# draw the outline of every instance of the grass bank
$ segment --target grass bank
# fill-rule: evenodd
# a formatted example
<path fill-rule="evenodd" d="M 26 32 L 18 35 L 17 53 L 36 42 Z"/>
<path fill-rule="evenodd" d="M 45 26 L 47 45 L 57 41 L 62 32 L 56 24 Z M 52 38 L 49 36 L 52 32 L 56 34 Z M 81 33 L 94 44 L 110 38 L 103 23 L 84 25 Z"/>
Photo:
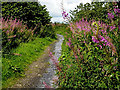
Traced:
<path fill-rule="evenodd" d="M 21 43 L 16 49 L 10 50 L 12 51 L 11 53 L 13 54 L 8 55 L 4 55 L 2 58 L 2 71 L 3 69 L 2 74 L 2 88 L 7 88 L 11 86 L 15 83 L 14 81 L 19 78 L 22 77 L 26 76 L 24 74 L 24 73 L 27 68 L 32 62 L 37 60 L 43 53 L 43 52 L 46 48 L 47 47 L 54 41 L 56 40 L 54 39 L 52 39 L 48 37 L 44 38 L 37 38 L 33 41 L 26 43 Z"/>

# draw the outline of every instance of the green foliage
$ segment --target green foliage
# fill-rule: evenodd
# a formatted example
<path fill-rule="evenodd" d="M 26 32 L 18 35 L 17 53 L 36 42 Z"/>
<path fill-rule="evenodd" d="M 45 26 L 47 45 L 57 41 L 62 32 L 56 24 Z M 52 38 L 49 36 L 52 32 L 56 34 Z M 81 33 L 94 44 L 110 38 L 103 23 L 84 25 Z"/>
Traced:
<path fill-rule="evenodd" d="M 58 84 L 60 88 L 97 88 L 119 88 L 120 83 L 119 80 L 120 77 L 119 66 L 118 58 L 117 54 L 112 55 L 109 48 L 107 54 L 106 51 L 104 49 L 100 49 L 100 47 L 96 47 L 98 46 L 93 42 L 92 43 L 91 31 L 89 34 L 88 32 L 85 38 L 84 33 L 85 32 L 81 32 L 81 36 L 79 35 L 75 35 L 73 39 L 72 37 L 72 33 L 71 35 L 69 30 L 67 36 L 66 38 L 65 36 L 65 40 L 62 45 L 62 54 L 60 58 L 59 59 L 60 62 L 59 65 L 62 70 L 60 73 L 58 70 L 57 74 L 59 77 L 59 82 Z M 70 41 L 69 40 L 70 37 L 72 43 L 70 48 L 68 45 L 66 47 L 66 42 Z M 78 58 L 79 59 L 75 58 L 75 53 L 77 54 Z M 114 44 L 116 47 L 118 43 L 115 42 Z M 117 40 L 117 36 L 116 35 L 114 39 Z M 82 43 L 85 39 L 86 43 Z"/>
<path fill-rule="evenodd" d="M 23 20 L 24 23 L 28 25 L 27 26 L 30 28 L 34 28 L 37 24 L 37 27 L 40 27 L 41 25 L 45 25 L 49 23 L 50 23 L 50 21 L 51 17 L 50 17 L 48 12 L 46 11 L 46 7 L 44 4 L 43 7 L 40 3 L 36 2 L 2 2 L 2 17 L 7 18 L 9 17 L 7 16 L 11 17 L 15 18 L 13 19 L 17 18 L 21 20 Z"/>
<path fill-rule="evenodd" d="M 5 54 L 2 58 L 2 70 L 3 68 L 2 75 L 2 84 L 3 86 L 1 87 L 5 88 L 8 87 L 8 86 L 11 82 L 12 81 L 16 78 L 24 76 L 24 72 L 25 70 L 28 66 L 30 64 L 42 55 L 42 54 L 46 47 L 47 46 L 50 44 L 52 44 L 50 43 L 56 39 L 52 39 L 48 37 L 44 38 L 35 38 L 35 40 L 33 41 L 31 41 L 27 43 L 21 43 L 16 49 L 12 49 L 11 54 L 7 55 L 9 54 Z"/>
<path fill-rule="evenodd" d="M 117 22 L 120 17 L 119 16 L 119 12 L 115 14 L 115 9 L 113 8 L 109 11 L 110 16 L 108 19 L 108 14 L 105 19 L 101 18 L 101 20 L 98 19 L 100 19 L 98 15 L 100 15 L 101 14 L 97 13 L 97 16 L 91 16 L 93 18 L 86 18 L 86 20 L 81 17 L 86 17 L 85 10 L 89 10 L 89 9 L 85 3 L 85 9 L 81 4 L 81 10 L 80 10 L 82 13 L 80 18 L 79 15 L 75 14 L 76 15 L 75 19 L 73 17 L 73 22 L 69 24 L 70 30 L 64 30 L 68 32 L 64 35 L 65 39 L 62 45 L 62 54 L 60 58 L 59 59 L 59 66 L 61 70 L 56 71 L 59 78 L 57 85 L 61 88 L 83 88 L 87 89 L 92 88 L 96 89 L 97 88 L 106 88 L 119 89 L 120 83 L 119 81 L 120 77 L 120 64 L 119 60 L 120 56 L 119 48 L 119 38 L 120 40 L 119 33 L 120 33 L 119 28 L 120 28 L 118 23 Z M 101 7 L 101 3 L 93 3 L 94 5 L 93 6 L 97 8 L 97 4 L 98 6 L 100 5 Z M 74 20 L 77 20 L 78 18 L 79 22 L 74 22 Z M 114 6 L 110 4 L 109 3 L 110 8 Z M 108 23 L 105 20 L 109 19 Z M 106 12 L 107 14 L 108 9 L 107 7 Z M 99 21 L 90 20 L 94 19 Z M 110 14 L 112 11 L 112 15 Z M 102 14 L 101 17 L 104 16 Z M 113 15 L 114 17 L 111 16 Z"/>
<path fill-rule="evenodd" d="M 54 28 L 56 33 L 64 36 L 66 34 L 64 33 L 68 31 L 66 31 L 67 25 L 63 24 L 64 25 L 55 25 Z"/>
<path fill-rule="evenodd" d="M 110 21 L 107 17 L 107 15 L 108 9 L 113 10 L 113 6 L 112 2 L 107 3 L 103 2 L 90 2 L 92 3 L 87 3 L 83 5 L 83 3 L 79 3 L 81 4 L 77 6 L 78 7 L 74 9 L 76 10 L 70 11 L 73 16 L 72 19 L 74 21 L 79 21 L 79 19 L 83 18 L 87 18 L 87 20 L 92 20 L 92 19 L 96 20 L 100 20 L 100 21 L 108 23 Z"/>
<path fill-rule="evenodd" d="M 3 20 L 1 19 L 2 24 L 3 22 L 3 27 L 1 27 L 3 32 L 2 37 L 2 41 L 3 53 L 10 53 L 10 51 L 12 48 L 16 48 L 21 42 L 27 42 L 34 39 L 34 37 L 38 37 L 36 36 L 43 37 L 48 37 L 55 38 L 55 32 L 51 25 L 49 24 L 50 22 L 51 17 L 50 17 L 45 5 L 42 6 L 40 3 L 36 2 L 2 2 L 2 14 Z"/>
<path fill-rule="evenodd" d="M 51 24 L 48 24 L 44 26 L 42 24 L 41 29 L 38 33 L 37 31 L 37 33 L 39 37 L 47 37 L 56 38 L 56 35 L 55 30 L 52 26 Z"/>
<path fill-rule="evenodd" d="M 22 22 L 21 21 L 16 19 L 14 20 L 12 20 L 12 17 L 9 21 L 8 18 L 6 22 L 4 19 L 0 19 L 0 20 L 2 24 L 2 50 L 3 54 L 6 53 L 10 53 L 10 51 L 12 48 L 16 48 L 21 42 L 27 42 L 33 40 L 34 40 L 33 34 L 34 30 L 28 29 L 30 30 L 27 30 L 27 26 L 22 24 Z"/>

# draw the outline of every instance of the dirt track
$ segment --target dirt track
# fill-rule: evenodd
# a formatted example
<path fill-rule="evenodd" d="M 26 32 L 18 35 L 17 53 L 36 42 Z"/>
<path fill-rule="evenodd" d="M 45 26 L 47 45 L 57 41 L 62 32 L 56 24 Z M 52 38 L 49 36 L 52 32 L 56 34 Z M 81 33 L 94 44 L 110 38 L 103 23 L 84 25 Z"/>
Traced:
<path fill-rule="evenodd" d="M 43 55 L 40 56 L 40 58 L 38 58 L 38 60 L 32 63 L 25 72 L 25 77 L 23 77 L 16 81 L 16 84 L 11 87 L 12 88 L 35 88 L 38 83 L 39 79 L 43 76 L 41 75 L 46 72 L 46 70 L 49 66 L 49 65 L 48 61 L 50 57 L 49 58 L 48 48 L 49 48 L 51 52 L 54 50 L 55 44 L 57 41 L 54 42 L 48 47 L 47 48 L 44 52 Z"/>

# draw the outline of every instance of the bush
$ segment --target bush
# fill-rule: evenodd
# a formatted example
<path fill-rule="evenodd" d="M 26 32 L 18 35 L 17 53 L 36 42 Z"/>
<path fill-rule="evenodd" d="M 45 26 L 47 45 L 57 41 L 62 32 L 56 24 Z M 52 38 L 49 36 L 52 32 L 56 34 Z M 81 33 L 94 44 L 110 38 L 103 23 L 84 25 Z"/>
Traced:
<path fill-rule="evenodd" d="M 62 70 L 61 72 L 58 72 L 59 78 L 59 85 L 60 87 L 73 88 L 100 88 L 98 87 L 105 88 L 119 88 L 120 83 L 119 82 L 120 74 L 119 69 L 118 54 L 117 54 L 115 46 L 117 46 L 117 43 L 112 44 L 112 42 L 109 36 L 108 35 L 110 34 L 108 34 L 103 37 L 101 35 L 99 36 L 97 36 L 93 30 L 87 29 L 89 31 L 83 30 L 79 31 L 80 27 L 84 26 L 85 25 L 89 26 L 87 22 L 82 21 L 81 23 L 82 24 L 78 23 L 82 26 L 78 26 L 79 28 L 77 33 L 77 30 L 72 32 L 72 35 L 66 35 L 68 36 L 66 39 L 67 48 L 65 48 L 65 41 L 63 45 L 63 48 L 64 50 L 62 55 L 60 59 L 59 58 L 60 63 L 59 65 Z M 98 35 L 102 32 L 99 29 L 99 33 Z M 108 37 L 108 39 L 103 38 L 105 37 Z M 113 39 L 116 39 L 117 41 L 117 37 Z M 91 23 L 90 25 L 92 26 Z"/>
<path fill-rule="evenodd" d="M 2 49 L 3 53 L 9 53 L 9 51 L 13 48 L 17 47 L 21 42 L 27 42 L 34 39 L 33 36 L 33 34 L 34 30 L 28 29 L 27 30 L 27 26 L 22 24 L 22 23 L 23 22 L 18 19 L 13 20 L 11 17 L 11 19 L 7 19 L 6 22 L 2 17 L 0 20 L 2 23 Z"/>
<path fill-rule="evenodd" d="M 100 1 L 98 0 L 98 2 L 93 2 L 84 4 L 83 3 L 79 3 L 81 4 L 79 5 L 74 9 L 76 10 L 71 11 L 72 17 L 73 15 L 72 20 L 75 21 L 79 21 L 79 19 L 86 18 L 87 16 L 87 20 L 89 20 L 93 19 L 97 21 L 99 20 L 103 22 L 108 23 L 110 21 L 107 17 L 107 15 L 108 9 L 113 10 L 114 9 L 113 4 L 115 2 L 108 2 L 110 3 L 103 2 L 99 2 Z M 119 3 L 120 2 L 116 3 L 119 7 Z"/>

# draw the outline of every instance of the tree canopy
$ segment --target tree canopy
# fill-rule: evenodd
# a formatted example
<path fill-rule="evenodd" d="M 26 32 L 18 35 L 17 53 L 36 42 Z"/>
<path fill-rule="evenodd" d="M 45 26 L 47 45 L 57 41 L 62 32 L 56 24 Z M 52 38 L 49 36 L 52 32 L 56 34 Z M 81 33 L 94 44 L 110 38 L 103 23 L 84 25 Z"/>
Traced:
<path fill-rule="evenodd" d="M 50 18 L 49 13 L 46 9 L 46 7 L 44 4 L 43 6 L 38 2 L 2 2 L 2 16 L 3 18 L 7 18 L 11 17 L 15 19 L 15 18 L 23 20 L 24 24 L 25 22 L 29 28 L 34 27 L 38 24 L 38 25 L 42 26 L 40 25 L 45 25 L 49 23 L 50 23 L 51 16 Z"/>

